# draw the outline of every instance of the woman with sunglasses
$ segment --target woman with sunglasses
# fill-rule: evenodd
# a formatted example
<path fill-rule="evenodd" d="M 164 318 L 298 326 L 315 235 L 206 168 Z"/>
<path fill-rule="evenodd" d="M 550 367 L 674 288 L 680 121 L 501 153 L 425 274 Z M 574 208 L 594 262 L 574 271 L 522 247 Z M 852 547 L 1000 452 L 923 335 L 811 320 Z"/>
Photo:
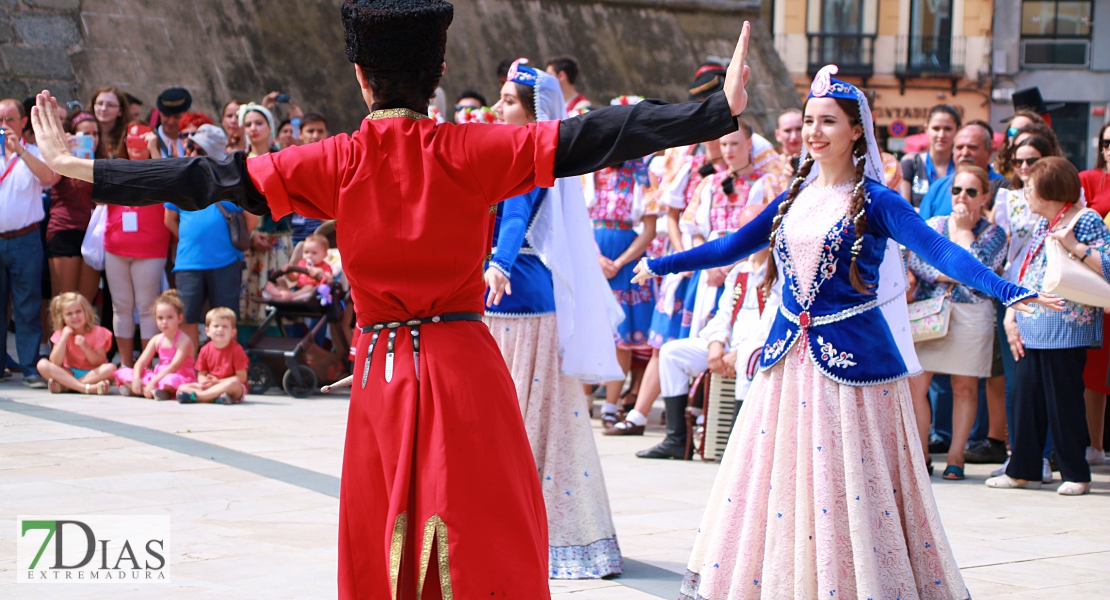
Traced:
<path fill-rule="evenodd" d="M 910 378 L 910 389 L 923 450 L 928 457 L 927 443 L 931 418 L 928 390 L 934 374 L 950 374 L 953 393 L 952 439 L 943 478 L 954 480 L 964 480 L 964 450 L 976 417 L 978 402 L 978 378 L 990 378 L 995 330 L 995 308 L 990 296 L 943 274 L 915 252 L 909 257 L 909 267 L 919 282 L 915 299 L 919 301 L 946 295 L 952 303 L 948 334 L 942 338 L 916 343 L 915 348 L 924 372 Z M 952 185 L 953 214 L 929 219 L 928 224 L 946 238 L 964 248 L 993 272 L 1000 271 L 1005 258 L 1006 233 L 991 223 L 982 215 L 990 187 L 988 172 L 967 164 L 958 169 Z"/>
<path fill-rule="evenodd" d="M 1110 335 L 1110 319 L 1104 319 L 1102 348 L 1088 350 L 1087 367 L 1084 372 L 1085 394 L 1088 424 L 1091 441 L 1086 453 L 1089 464 L 1097 465 L 1106 464 L 1105 450 L 1103 442 L 1107 393 L 1110 394 L 1110 345 L 1106 341 Z M 1110 123 L 1102 125 L 1097 137 L 1099 150 L 1097 156 L 1095 169 L 1084 171 L 1079 174 L 1082 188 L 1089 207 L 1095 210 L 1105 219 L 1110 212 Z"/>
<path fill-rule="evenodd" d="M 1009 171 L 1013 174 L 1008 189 L 1002 188 L 997 193 L 993 214 L 995 223 L 1007 233 L 1009 239 L 1004 268 L 1000 275 L 1010 283 L 1017 283 L 1021 265 L 1033 233 L 1042 218 L 1031 210 L 1026 195 L 1026 187 L 1029 183 L 1029 174 L 1034 164 L 1042 158 L 1060 154 L 1055 140 L 1031 133 L 1030 129 L 1040 129 L 1036 125 L 1022 126 L 1017 135 L 1010 137 L 1015 142 L 1008 152 L 1011 157 Z M 1001 355 L 1004 373 L 1010 392 L 1006 394 L 1006 407 L 1007 421 L 1012 420 L 1013 388 L 1016 365 L 1011 354 L 1003 351 Z M 1048 459 L 1052 449 L 1051 440 L 1044 449 L 1042 481 L 1052 482 L 1052 472 Z M 1008 345 L 1004 328 L 999 328 L 997 334 L 1004 350 Z M 991 475 L 1000 475 L 1005 472 L 1005 464 Z M 1012 431 L 1008 431 L 1009 443 L 1013 444 Z"/>
<path fill-rule="evenodd" d="M 993 165 L 996 172 L 1009 177 L 1014 174 L 1014 168 L 1012 162 L 1015 150 L 1022 140 L 1019 136 L 1019 132 L 1031 126 L 1047 126 L 1043 118 L 1038 114 L 1030 110 L 1018 110 L 1010 120 L 1003 141 L 996 154 Z"/>

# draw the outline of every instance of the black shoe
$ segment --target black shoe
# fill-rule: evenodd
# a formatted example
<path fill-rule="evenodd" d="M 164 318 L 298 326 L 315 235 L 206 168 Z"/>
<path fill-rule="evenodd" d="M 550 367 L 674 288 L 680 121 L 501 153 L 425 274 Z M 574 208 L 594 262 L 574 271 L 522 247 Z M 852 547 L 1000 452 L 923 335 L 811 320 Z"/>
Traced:
<path fill-rule="evenodd" d="M 672 442 L 668 439 L 657 445 L 651 448 L 637 452 L 636 456 L 641 458 L 662 459 L 674 459 L 681 460 L 685 459 L 685 443 L 679 445 Z"/>
<path fill-rule="evenodd" d="M 932 435 L 929 440 L 929 444 L 928 448 L 930 454 L 943 454 L 948 452 L 950 446 L 949 442 L 935 435 Z"/>
<path fill-rule="evenodd" d="M 684 417 L 687 401 L 686 395 L 664 397 L 666 420 L 666 437 L 663 442 L 652 448 L 635 453 L 639 458 L 671 458 L 683 460 L 686 454 L 687 430 L 686 422 Z"/>
<path fill-rule="evenodd" d="M 970 443 L 965 450 L 965 462 L 976 464 L 1000 464 L 1004 462 L 1008 456 L 1006 449 L 1006 442 L 990 438 Z"/>
<path fill-rule="evenodd" d="M 47 381 L 37 374 L 29 376 L 23 378 L 22 384 L 28 388 L 37 389 L 47 389 Z"/>

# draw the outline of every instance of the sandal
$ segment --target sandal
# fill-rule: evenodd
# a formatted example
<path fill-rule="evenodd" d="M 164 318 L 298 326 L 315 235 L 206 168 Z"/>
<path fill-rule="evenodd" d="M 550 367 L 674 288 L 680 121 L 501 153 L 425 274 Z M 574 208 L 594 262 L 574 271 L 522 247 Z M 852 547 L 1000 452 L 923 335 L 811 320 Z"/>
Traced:
<path fill-rule="evenodd" d="M 946 468 L 942 476 L 943 479 L 948 480 L 965 480 L 964 468 L 954 465 L 948 465 Z"/>
<path fill-rule="evenodd" d="M 192 392 L 179 391 L 176 396 L 177 400 L 182 404 L 190 404 L 198 402 L 196 394 Z"/>
<path fill-rule="evenodd" d="M 58 382 L 52 379 L 48 379 L 47 386 L 50 393 L 57 394 L 64 393 L 68 390 Z"/>
<path fill-rule="evenodd" d="M 612 436 L 637 435 L 644 435 L 645 426 L 641 425 L 636 425 L 628 421 L 622 421 L 612 426 L 605 428 L 601 435 Z"/>
<path fill-rule="evenodd" d="M 929 457 L 926 464 L 929 475 L 931 478 L 934 474 L 934 466 L 931 457 Z"/>
<path fill-rule="evenodd" d="M 230 397 L 230 395 L 226 393 L 223 393 L 213 401 L 217 404 L 228 405 L 239 403 L 237 401 Z"/>

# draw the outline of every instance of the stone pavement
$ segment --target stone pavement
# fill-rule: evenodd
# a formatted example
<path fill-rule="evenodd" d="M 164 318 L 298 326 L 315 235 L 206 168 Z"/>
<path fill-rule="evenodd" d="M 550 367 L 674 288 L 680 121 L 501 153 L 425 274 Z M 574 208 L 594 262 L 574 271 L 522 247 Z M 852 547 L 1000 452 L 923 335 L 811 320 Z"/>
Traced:
<path fill-rule="evenodd" d="M 343 393 L 298 400 L 275 394 L 253 397 L 242 406 L 184 405 L 111 396 L 55 395 L 22 387 L 17 376 L 0 385 L 0 598 L 225 598 L 229 599 L 328 598 L 335 597 L 337 499 L 347 399 Z M 966 482 L 933 481 L 938 504 L 965 578 L 976 600 L 1010 598 L 1107 598 L 1110 594 L 1110 467 L 1096 469 L 1094 493 L 1080 498 L 1059 498 L 1051 485 L 1040 491 L 999 491 L 981 485 L 991 467 L 970 465 Z M 656 442 L 663 436 L 656 426 L 645 437 L 597 438 L 621 545 L 628 563 L 624 577 L 605 581 L 552 581 L 554 600 L 645 600 L 674 597 L 717 465 L 636 459 L 631 453 Z M 57 585 L 15 584 L 15 515 L 170 515 L 172 525 L 171 582 L 167 584 Z"/>

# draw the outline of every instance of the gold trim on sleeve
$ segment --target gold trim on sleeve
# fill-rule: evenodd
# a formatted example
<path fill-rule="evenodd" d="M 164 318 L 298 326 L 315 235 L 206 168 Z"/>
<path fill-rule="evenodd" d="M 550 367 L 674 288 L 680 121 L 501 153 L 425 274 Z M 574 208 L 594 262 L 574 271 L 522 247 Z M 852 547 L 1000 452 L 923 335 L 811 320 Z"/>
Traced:
<path fill-rule="evenodd" d="M 390 573 L 392 600 L 398 600 L 398 590 L 399 578 L 403 549 L 407 531 L 407 516 L 405 512 L 401 512 L 396 518 L 393 530 L 390 549 Z"/>
<path fill-rule="evenodd" d="M 425 524 L 421 552 L 420 566 L 418 576 L 417 599 L 421 598 L 424 584 L 431 558 L 432 544 L 436 544 L 437 563 L 439 574 L 441 593 L 443 600 L 453 600 L 452 584 L 450 578 L 448 534 L 445 522 L 437 515 L 432 515 Z"/>
<path fill-rule="evenodd" d="M 366 118 L 372 120 L 402 117 L 416 120 L 429 119 L 429 115 L 419 113 L 406 108 L 394 108 L 392 109 L 384 109 L 371 112 Z"/>

